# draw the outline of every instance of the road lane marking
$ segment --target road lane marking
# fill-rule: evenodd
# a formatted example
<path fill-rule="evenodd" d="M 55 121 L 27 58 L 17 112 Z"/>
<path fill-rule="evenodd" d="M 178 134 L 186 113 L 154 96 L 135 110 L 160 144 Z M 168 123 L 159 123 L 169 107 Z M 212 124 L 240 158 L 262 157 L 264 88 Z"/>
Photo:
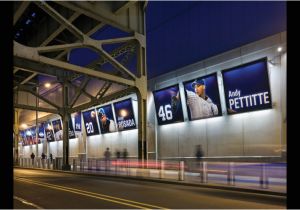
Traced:
<path fill-rule="evenodd" d="M 163 207 L 162 207 L 144 203 L 134 201 L 116 197 L 106 195 L 77 189 L 75 188 L 66 187 L 58 185 L 51 184 L 43 182 L 36 181 L 24 178 L 16 178 L 14 179 L 23 182 L 25 182 L 42 186 L 60 190 L 69 192 L 86 196 L 104 200 L 108 201 L 113 202 L 124 205 L 141 209 L 149 208 L 153 209 L 168 209 Z"/>
<path fill-rule="evenodd" d="M 46 209 L 33 203 L 19 197 L 15 196 L 12 197 L 17 200 L 18 200 L 23 203 L 27 205 L 33 206 L 34 207 L 38 209 Z"/>

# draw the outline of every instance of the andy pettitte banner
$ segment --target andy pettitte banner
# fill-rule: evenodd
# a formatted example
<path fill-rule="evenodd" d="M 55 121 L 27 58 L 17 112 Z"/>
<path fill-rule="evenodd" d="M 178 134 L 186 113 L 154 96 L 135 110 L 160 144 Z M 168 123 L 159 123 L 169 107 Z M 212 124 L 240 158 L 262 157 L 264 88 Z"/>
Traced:
<path fill-rule="evenodd" d="M 158 124 L 161 125 L 172 123 L 181 122 L 183 121 L 183 116 L 182 107 L 178 85 L 174 85 L 174 86 L 169 87 L 159 90 L 157 90 L 153 92 Z"/>
<path fill-rule="evenodd" d="M 117 120 L 118 128 L 119 131 L 127 130 L 136 128 L 136 124 L 133 110 L 131 98 L 126 100 L 114 103 L 115 115 Z"/>
<path fill-rule="evenodd" d="M 268 72 L 267 65 L 267 57 L 259 60 L 239 66 L 226 70 L 222 71 L 223 77 L 225 94 L 227 110 L 228 114 L 233 114 L 246 112 L 264 109 L 272 108 L 271 92 L 270 92 Z"/>

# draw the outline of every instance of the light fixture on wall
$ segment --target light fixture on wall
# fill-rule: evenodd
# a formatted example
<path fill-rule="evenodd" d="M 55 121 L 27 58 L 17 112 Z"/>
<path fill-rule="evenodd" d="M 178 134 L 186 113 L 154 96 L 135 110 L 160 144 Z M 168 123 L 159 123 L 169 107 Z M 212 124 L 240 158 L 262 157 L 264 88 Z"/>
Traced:
<path fill-rule="evenodd" d="M 269 60 L 268 59 L 268 63 L 269 63 L 274 66 L 281 63 L 277 62 L 276 61 L 276 57 L 279 57 L 277 56 L 273 58 Z"/>
<path fill-rule="evenodd" d="M 278 54 L 272 58 L 268 60 L 269 63 L 275 66 L 276 65 L 280 64 L 281 56 L 284 51 L 284 49 L 280 44 L 277 48 L 277 50 Z"/>
<path fill-rule="evenodd" d="M 282 51 L 282 47 L 280 45 L 277 49 L 277 52 L 281 52 Z"/>
<path fill-rule="evenodd" d="M 27 124 L 24 123 L 20 125 L 21 128 L 26 129 L 28 127 Z"/>
<path fill-rule="evenodd" d="M 52 85 L 48 82 L 43 85 L 47 88 L 50 88 L 51 86 Z"/>

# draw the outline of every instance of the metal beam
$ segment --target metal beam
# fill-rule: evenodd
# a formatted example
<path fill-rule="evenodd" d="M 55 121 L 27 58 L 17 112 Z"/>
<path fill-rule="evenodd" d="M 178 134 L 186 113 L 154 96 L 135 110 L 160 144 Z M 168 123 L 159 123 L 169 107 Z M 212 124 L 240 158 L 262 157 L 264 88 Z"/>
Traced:
<path fill-rule="evenodd" d="M 118 70 L 126 75 L 127 75 L 132 79 L 136 79 L 136 76 L 132 73 L 125 67 L 115 59 L 109 54 L 101 48 L 97 48 L 104 57 Z"/>
<path fill-rule="evenodd" d="M 47 38 L 41 45 L 41 46 L 45 46 L 49 43 L 57 36 L 65 29 L 66 29 L 66 26 L 64 25 L 60 25 L 60 27 L 49 36 Z M 80 16 L 80 13 L 74 12 L 74 14 L 67 20 L 70 22 L 72 22 Z"/>
<path fill-rule="evenodd" d="M 38 47 L 36 48 L 39 53 L 51 52 L 55 51 L 68 50 L 72 49 L 77 48 L 83 47 L 83 44 L 81 43 L 73 43 L 71 44 L 55 45 L 50 46 L 46 46 Z"/>
<path fill-rule="evenodd" d="M 41 96 L 34 91 L 27 87 L 23 85 L 19 85 L 17 90 L 20 91 L 28 92 L 29 93 L 35 96 L 41 100 L 42 100 L 52 106 L 56 108 L 57 109 L 61 108 L 60 107 L 47 99 L 42 96 Z"/>
<path fill-rule="evenodd" d="M 134 5 L 137 1 L 138 0 L 130 0 L 130 1 L 123 3 L 125 4 L 121 6 L 121 7 L 114 11 L 114 14 L 118 15 L 123 12 L 127 10 L 130 6 Z"/>
<path fill-rule="evenodd" d="M 91 30 L 87 33 L 85 34 L 88 36 L 90 36 L 91 35 L 104 26 L 106 25 L 104 23 L 100 23 Z M 69 50 L 66 50 L 62 52 L 55 57 L 55 59 L 59 59 L 69 52 Z"/>
<path fill-rule="evenodd" d="M 41 2 L 33 2 L 35 3 L 47 13 L 53 18 L 60 23 L 60 24 L 65 25 L 66 29 L 67 29 L 78 38 L 80 39 L 78 40 L 83 40 L 85 35 L 84 33 L 83 33 L 76 27 L 61 15 L 54 9 L 48 4 L 44 1 L 39 1 Z"/>
<path fill-rule="evenodd" d="M 131 37 L 124 37 L 111 39 L 101 40 L 98 41 L 100 45 L 101 44 L 110 44 L 121 43 L 135 40 L 136 38 L 133 36 L 129 36 Z"/>
<path fill-rule="evenodd" d="M 73 113 L 86 109 L 95 105 L 101 104 L 112 101 L 112 100 L 129 95 L 136 92 L 136 88 L 134 87 L 130 87 L 128 88 L 109 95 L 92 101 L 78 106 L 74 108 L 70 109 L 69 110 L 70 113 Z"/>
<path fill-rule="evenodd" d="M 78 99 L 81 94 L 81 91 L 83 88 L 84 90 L 90 80 L 91 79 L 87 76 L 85 76 L 84 81 L 83 80 L 79 88 L 79 89 L 76 90 L 75 95 L 71 100 L 70 107 L 72 108 Z"/>
<path fill-rule="evenodd" d="M 60 114 L 59 110 L 52 109 L 39 107 L 32 106 L 20 104 L 14 104 L 14 108 L 24 109 L 26 110 L 30 110 L 44 112 L 58 114 Z"/>
<path fill-rule="evenodd" d="M 70 82 L 68 81 L 66 82 L 77 90 L 82 91 L 82 93 L 89 97 L 91 99 L 92 99 L 94 98 L 95 97 L 85 91 L 84 89 L 80 89 L 80 87 L 78 87 Z"/>
<path fill-rule="evenodd" d="M 34 73 L 28 77 L 20 83 L 22 85 L 26 83 L 31 80 L 31 79 L 37 75 L 37 73 Z"/>
<path fill-rule="evenodd" d="M 37 75 L 37 73 L 33 73 L 21 82 L 19 83 L 22 85 L 26 83 L 31 80 L 31 79 Z M 14 89 L 16 89 L 19 84 L 18 83 L 15 87 L 14 85 Z"/>
<path fill-rule="evenodd" d="M 128 16 L 124 17 L 119 17 L 111 11 L 107 10 L 109 9 L 104 9 L 105 7 L 107 8 L 107 6 L 105 2 L 96 2 L 93 4 L 91 4 L 87 2 L 74 2 L 60 1 L 56 1 L 56 3 L 74 11 L 79 12 L 89 17 L 101 22 L 112 26 L 122 30 L 130 33 L 134 31 L 132 29 L 128 27 Z"/>
<path fill-rule="evenodd" d="M 113 84 L 110 82 L 105 82 L 104 84 L 100 89 L 96 95 L 97 100 L 98 99 L 103 97 L 104 95 L 108 90 L 111 86 Z"/>
<path fill-rule="evenodd" d="M 13 25 L 17 24 L 16 23 L 22 15 L 29 5 L 30 3 L 30 1 L 23 1 L 20 6 L 14 14 L 13 21 Z"/>
<path fill-rule="evenodd" d="M 84 67 L 82 67 L 65 62 L 60 61 L 42 56 L 38 55 L 37 50 L 20 44 L 15 44 L 18 43 L 14 41 L 14 55 L 15 59 L 18 58 L 22 59 L 22 61 L 26 60 L 33 61 L 37 63 L 45 64 L 54 67 L 56 67 L 58 71 L 60 69 L 87 75 L 116 83 L 121 84 L 132 86 L 136 85 L 135 84 L 135 81 L 130 80 L 108 74 Z M 19 64 L 22 66 L 23 62 Z M 42 69 L 43 72 L 46 69 Z"/>
<path fill-rule="evenodd" d="M 14 66 L 19 68 L 24 71 L 35 73 L 39 73 L 38 74 L 52 77 L 56 77 L 58 72 L 58 69 L 51 66 L 48 66 L 44 64 L 36 62 L 37 61 L 26 60 L 22 58 L 16 57 L 14 57 Z"/>
<path fill-rule="evenodd" d="M 21 70 L 19 68 L 15 67 L 13 69 L 13 73 L 14 75 L 17 71 Z"/>

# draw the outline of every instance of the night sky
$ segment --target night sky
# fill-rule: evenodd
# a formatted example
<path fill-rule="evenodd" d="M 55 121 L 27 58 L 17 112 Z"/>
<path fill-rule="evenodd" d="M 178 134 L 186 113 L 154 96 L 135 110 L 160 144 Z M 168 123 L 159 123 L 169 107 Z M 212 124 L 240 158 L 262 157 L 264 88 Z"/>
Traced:
<path fill-rule="evenodd" d="M 147 60 L 148 79 L 158 76 L 224 52 L 286 30 L 286 2 L 261 2 L 257 1 L 245 2 L 213 2 L 191 1 L 187 2 L 181 1 L 149 1 L 146 11 Z M 85 65 L 97 57 L 94 53 L 87 49 L 76 49 L 71 53 L 70 62 L 79 65 Z M 93 38 L 98 39 L 118 37 L 126 36 L 128 34 L 108 26 L 103 28 L 97 33 L 93 34 Z"/>

